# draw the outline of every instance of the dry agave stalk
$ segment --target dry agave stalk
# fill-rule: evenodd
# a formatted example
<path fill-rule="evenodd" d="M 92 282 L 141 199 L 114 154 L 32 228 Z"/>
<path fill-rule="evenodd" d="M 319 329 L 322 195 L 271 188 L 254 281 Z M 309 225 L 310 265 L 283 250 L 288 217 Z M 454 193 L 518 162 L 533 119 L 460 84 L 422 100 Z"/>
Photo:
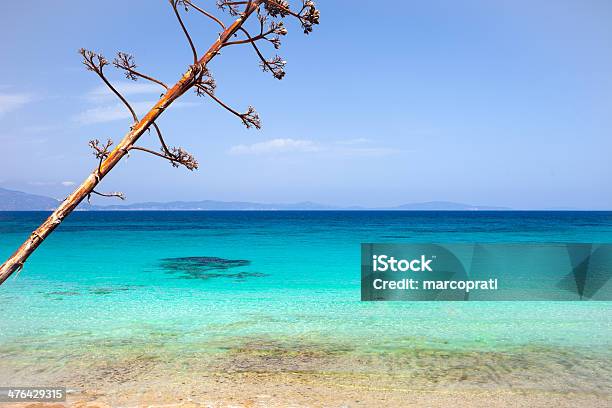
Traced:
<path fill-rule="evenodd" d="M 143 117 L 139 118 L 126 98 L 112 84 L 103 69 L 111 64 L 103 55 L 84 49 L 79 50 L 85 67 L 96 74 L 127 108 L 132 116 L 133 123 L 124 138 L 116 145 L 110 139 L 104 144 L 97 139 L 91 140 L 89 144 L 98 162 L 94 170 L 28 238 L 0 268 L 0 285 L 12 274 L 21 270 L 26 260 L 53 230 L 85 199 L 89 200 L 92 195 L 125 198 L 121 192 L 102 193 L 95 190 L 99 183 L 121 159 L 132 151 L 141 151 L 167 160 L 175 167 L 183 166 L 189 170 L 198 169 L 198 161 L 182 147 L 168 147 L 156 120 L 174 101 L 193 88 L 199 96 L 207 96 L 240 119 L 247 128 L 254 127 L 259 129 L 261 124 L 258 114 L 251 105 L 242 113 L 225 104 L 215 93 L 216 84 L 206 66 L 224 47 L 245 44 L 252 46 L 259 59 L 263 71 L 272 73 L 275 78 L 282 79 L 286 62 L 278 55 L 267 60 L 257 43 L 269 43 L 275 50 L 280 47 L 280 37 L 288 34 L 282 19 L 286 17 L 293 17 L 298 20 L 305 34 L 312 32 L 313 26 L 319 24 L 319 11 L 311 0 L 303 0 L 299 10 L 292 9 L 286 0 L 217 1 L 218 8 L 236 18 L 228 26 L 220 19 L 191 0 L 168 0 L 186 38 L 193 56 L 193 62 L 177 83 L 171 86 L 138 70 L 134 57 L 121 51 L 112 62 L 112 66 L 123 71 L 127 79 L 148 81 L 158 84 L 164 92 L 156 103 Z M 181 14 L 186 12 L 194 12 L 214 21 L 221 29 L 218 37 L 203 55 L 199 54 Z M 156 151 L 135 145 L 140 137 L 152 128 L 160 143 L 160 150 Z M 244 25 L 252 15 L 257 15 L 257 33 L 252 35 Z"/>

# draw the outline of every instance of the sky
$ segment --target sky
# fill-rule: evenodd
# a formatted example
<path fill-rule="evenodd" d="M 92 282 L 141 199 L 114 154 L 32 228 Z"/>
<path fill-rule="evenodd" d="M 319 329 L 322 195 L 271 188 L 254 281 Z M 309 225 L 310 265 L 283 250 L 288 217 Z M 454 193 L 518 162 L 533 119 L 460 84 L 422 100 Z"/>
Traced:
<path fill-rule="evenodd" d="M 287 60 L 286 77 L 280 82 L 260 69 L 257 57 L 249 46 L 228 47 L 208 65 L 217 82 L 216 95 L 241 112 L 252 104 L 262 117 L 263 130 L 246 129 L 239 120 L 208 99 L 188 93 L 158 120 L 169 144 L 186 148 L 198 158 L 201 168 L 193 173 L 141 152 L 134 152 L 104 179 L 99 191 L 124 191 L 130 203 L 144 201 L 203 200 L 282 202 L 312 201 L 335 205 L 385 206 L 439 200 L 522 209 L 612 209 L 612 2 L 605 0 L 512 0 L 416 1 L 383 6 L 375 1 L 320 0 L 321 24 L 307 37 L 295 22 L 288 22 L 289 31 L 279 51 L 263 46 L 267 56 L 280 55 Z M 34 0 L 26 2 L 1 2 L 0 25 L 4 33 L 0 51 L 0 187 L 63 198 L 97 166 L 87 142 L 92 139 L 120 141 L 131 124 L 127 113 L 93 73 L 85 70 L 76 51 L 82 47 L 98 51 L 111 60 L 117 51 L 132 52 L 141 71 L 173 84 L 189 66 L 191 53 L 167 1 L 142 0 L 91 2 Z M 158 99 L 161 90 L 152 83 L 127 81 L 121 73 L 107 66 L 109 77 L 142 114 Z M 211 21 L 190 11 L 184 18 L 201 53 L 216 39 L 219 30 Z M 230 21 L 211 1 L 198 1 L 199 5 Z M 141 145 L 157 149 L 154 134 L 144 134 Z M 112 199 L 98 198 L 96 204 L 116 204 Z"/>

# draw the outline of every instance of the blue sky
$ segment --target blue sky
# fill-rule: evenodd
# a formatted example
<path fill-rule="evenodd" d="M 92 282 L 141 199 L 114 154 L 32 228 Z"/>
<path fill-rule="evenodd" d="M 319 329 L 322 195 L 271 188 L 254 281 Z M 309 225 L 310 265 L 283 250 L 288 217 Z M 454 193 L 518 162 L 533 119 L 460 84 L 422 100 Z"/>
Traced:
<path fill-rule="evenodd" d="M 612 140 L 612 3 L 606 0 L 475 1 L 422 1 L 383 7 L 377 2 L 320 1 L 321 25 L 307 38 L 293 22 L 279 52 L 288 61 L 286 78 L 281 82 L 260 71 L 257 58 L 249 47 L 229 48 L 209 66 L 218 83 L 217 95 L 241 111 L 251 104 L 261 113 L 263 130 L 247 130 L 237 119 L 208 100 L 189 94 L 159 121 L 170 144 L 183 146 L 196 155 L 202 167 L 195 173 L 173 168 L 162 160 L 135 152 L 105 179 L 100 190 L 125 191 L 129 202 L 208 199 L 289 202 L 307 200 L 340 205 L 387 205 L 436 200 L 536 209 L 561 207 L 612 209 Z M 127 2 L 40 1 L 4 2 L 0 7 L 0 24 L 4 33 L 0 48 L 0 186 L 59 197 L 65 196 L 96 164 L 86 142 L 92 138 L 120 140 L 130 123 L 127 115 L 91 72 L 84 71 L 76 51 L 81 47 L 98 50 L 111 59 L 116 51 L 133 52 L 140 69 L 172 84 L 189 65 L 190 53 L 167 1 L 134 0 Z M 108 68 L 111 77 L 141 111 L 159 97 L 159 89 L 144 82 L 127 82 L 120 73 Z M 186 20 L 201 51 L 207 48 L 219 31 L 209 21 L 189 12 Z M 155 146 L 153 135 L 143 137 L 143 145 Z M 215 2 L 199 1 L 202 7 Z"/>

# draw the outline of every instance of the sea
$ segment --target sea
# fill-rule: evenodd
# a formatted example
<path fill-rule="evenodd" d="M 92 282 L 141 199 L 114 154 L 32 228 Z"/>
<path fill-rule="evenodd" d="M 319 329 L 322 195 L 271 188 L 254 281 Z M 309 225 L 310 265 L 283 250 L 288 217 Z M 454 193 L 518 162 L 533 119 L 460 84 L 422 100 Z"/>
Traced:
<path fill-rule="evenodd" d="M 78 388 L 97 383 L 147 377 L 156 367 L 172 367 L 172 373 L 217 372 L 304 372 L 339 376 L 337 381 L 354 381 L 354 375 L 404 379 L 416 390 L 443 387 L 537 389 L 554 392 L 585 392 L 612 395 L 612 301 L 406 302 L 361 302 L 360 297 L 360 243 L 549 243 L 612 243 L 612 212 L 534 211 L 180 211 L 172 212 L 122 211 L 79 212 L 71 214 L 28 260 L 23 270 L 0 287 L 0 386 L 50 384 L 59 383 Z M 6 259 L 49 214 L 44 212 L 0 212 L 0 258 Z"/>

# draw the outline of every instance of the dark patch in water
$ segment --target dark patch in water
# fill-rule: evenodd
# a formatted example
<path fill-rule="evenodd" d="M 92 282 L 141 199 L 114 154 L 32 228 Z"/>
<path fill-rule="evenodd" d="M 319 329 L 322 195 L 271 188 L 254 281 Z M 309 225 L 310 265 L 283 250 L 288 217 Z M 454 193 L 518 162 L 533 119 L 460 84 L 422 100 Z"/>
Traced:
<path fill-rule="evenodd" d="M 234 278 L 239 279 L 245 279 L 251 277 L 264 277 L 269 275 L 264 273 L 258 272 L 240 272 L 236 274 L 235 274 Z"/>
<path fill-rule="evenodd" d="M 56 291 L 52 292 L 49 292 L 48 295 L 51 296 L 76 296 L 80 294 L 79 292 L 71 291 Z"/>
<path fill-rule="evenodd" d="M 201 279 L 203 280 L 215 278 L 231 278 L 237 280 L 243 280 L 253 277 L 262 277 L 268 275 L 260 272 L 242 271 L 235 272 L 231 269 L 248 266 L 252 263 L 247 260 L 235 260 L 216 257 L 180 257 L 178 258 L 166 258 L 161 260 L 161 266 L 167 273 L 178 274 L 181 279 Z"/>
<path fill-rule="evenodd" d="M 38 292 L 43 294 L 45 297 L 49 298 L 52 300 L 62 300 L 67 296 L 76 296 L 80 295 L 80 293 L 75 291 L 55 291 L 46 293 L 42 292 Z"/>
<path fill-rule="evenodd" d="M 118 292 L 127 291 L 133 288 L 130 286 L 115 286 L 113 287 L 102 287 L 94 288 L 89 291 L 91 294 L 100 295 L 107 295 L 112 294 Z"/>

